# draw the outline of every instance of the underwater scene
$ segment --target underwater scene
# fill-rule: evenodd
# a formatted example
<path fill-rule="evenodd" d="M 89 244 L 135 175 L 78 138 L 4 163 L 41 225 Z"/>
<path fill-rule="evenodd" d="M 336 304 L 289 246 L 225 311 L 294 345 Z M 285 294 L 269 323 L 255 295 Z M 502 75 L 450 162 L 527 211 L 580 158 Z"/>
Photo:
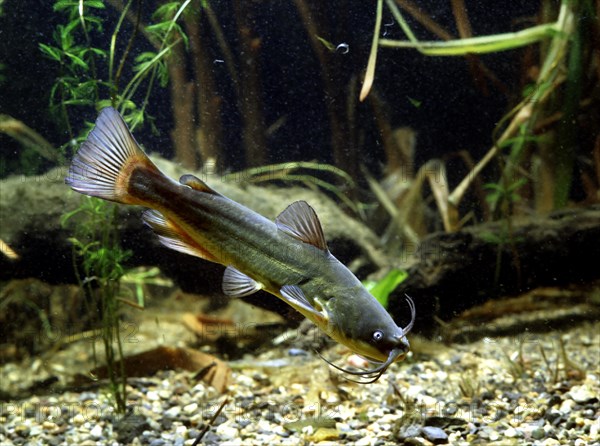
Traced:
<path fill-rule="evenodd" d="M 203 445 L 542 445 L 600 445 L 600 3 L 592 0 L 480 1 L 452 0 L 0 0 L 0 445 L 84 445 L 188 446 Z"/>

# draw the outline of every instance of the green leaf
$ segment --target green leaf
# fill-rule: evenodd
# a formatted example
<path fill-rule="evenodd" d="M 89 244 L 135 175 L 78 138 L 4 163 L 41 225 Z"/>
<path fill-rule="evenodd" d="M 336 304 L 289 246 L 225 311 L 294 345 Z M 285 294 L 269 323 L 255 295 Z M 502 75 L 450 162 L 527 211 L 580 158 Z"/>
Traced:
<path fill-rule="evenodd" d="M 54 11 L 60 11 L 69 9 L 73 10 L 78 11 L 80 2 L 72 0 L 59 0 L 55 2 L 53 7 Z M 99 0 L 86 0 L 84 3 L 84 8 L 90 7 L 88 8 L 104 9 L 105 7 L 103 1 Z"/>
<path fill-rule="evenodd" d="M 74 54 L 70 52 L 65 51 L 65 55 L 71 59 L 75 64 L 81 67 L 87 71 L 89 67 L 87 63 L 82 59 Z"/>
<path fill-rule="evenodd" d="M 408 273 L 405 270 L 393 269 L 382 279 L 378 281 L 367 281 L 363 282 L 365 287 L 381 304 L 385 308 L 387 308 L 389 295 L 396 289 L 398 285 L 404 281 L 408 277 Z"/>
<path fill-rule="evenodd" d="M 107 51 L 99 48 L 89 47 L 91 48 L 86 49 L 86 53 L 89 52 L 91 52 L 101 57 L 107 57 Z"/>
<path fill-rule="evenodd" d="M 61 11 L 66 9 L 70 9 L 74 8 L 76 11 L 78 8 L 79 3 L 78 1 L 68 0 L 57 0 L 53 6 L 53 10 L 56 11 Z"/>
<path fill-rule="evenodd" d="M 49 58 L 60 62 L 61 60 L 61 52 L 58 48 L 47 45 L 40 43 L 39 46 L 41 51 Z"/>
<path fill-rule="evenodd" d="M 143 52 L 136 57 L 135 60 L 138 63 L 146 62 L 151 60 L 156 57 L 157 53 L 155 52 Z"/>
<path fill-rule="evenodd" d="M 170 2 L 164 4 L 157 8 L 155 12 L 151 15 L 153 19 L 167 20 L 171 20 L 175 15 L 177 11 L 181 5 L 181 2 Z"/>
<path fill-rule="evenodd" d="M 407 96 L 407 98 L 412 105 L 416 108 L 418 108 L 421 106 L 422 102 L 422 101 L 415 99 L 411 97 Z"/>
<path fill-rule="evenodd" d="M 327 40 L 317 35 L 316 36 L 317 40 L 323 44 L 330 52 L 335 52 L 336 46 Z"/>
<path fill-rule="evenodd" d="M 146 26 L 146 31 L 155 35 L 161 38 L 163 38 L 171 27 L 171 23 L 169 22 L 158 22 L 160 23 L 153 24 Z"/>
<path fill-rule="evenodd" d="M 70 105 L 85 106 L 89 106 L 94 104 L 94 102 L 90 99 L 68 99 L 70 100 L 66 100 L 62 101 L 64 105 Z"/>

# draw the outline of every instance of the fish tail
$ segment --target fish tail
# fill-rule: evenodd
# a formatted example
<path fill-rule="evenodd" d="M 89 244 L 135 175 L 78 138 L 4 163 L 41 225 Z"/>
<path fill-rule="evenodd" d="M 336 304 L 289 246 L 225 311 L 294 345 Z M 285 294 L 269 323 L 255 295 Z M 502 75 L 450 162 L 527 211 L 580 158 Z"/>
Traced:
<path fill-rule="evenodd" d="M 93 129 L 74 157 L 64 182 L 74 190 L 83 194 L 121 203 L 129 204 L 146 205 L 145 200 L 138 198 L 129 186 L 132 174 L 136 170 L 156 175 L 163 176 L 158 169 L 141 149 L 118 112 L 112 106 L 102 110 Z"/>

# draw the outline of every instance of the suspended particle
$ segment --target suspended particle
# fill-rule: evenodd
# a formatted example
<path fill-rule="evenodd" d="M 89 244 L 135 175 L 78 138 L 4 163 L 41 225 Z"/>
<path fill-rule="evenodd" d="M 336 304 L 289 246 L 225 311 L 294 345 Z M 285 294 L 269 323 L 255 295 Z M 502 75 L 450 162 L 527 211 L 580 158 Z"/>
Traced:
<path fill-rule="evenodd" d="M 342 54 L 347 54 L 349 51 L 349 45 L 346 43 L 340 43 L 336 48 L 336 52 L 338 52 Z"/>

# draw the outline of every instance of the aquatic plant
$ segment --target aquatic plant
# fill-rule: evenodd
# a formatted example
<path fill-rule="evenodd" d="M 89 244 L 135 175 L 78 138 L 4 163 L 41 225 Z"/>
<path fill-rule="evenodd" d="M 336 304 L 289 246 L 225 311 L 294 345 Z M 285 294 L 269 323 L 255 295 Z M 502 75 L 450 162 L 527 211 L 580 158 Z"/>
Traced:
<path fill-rule="evenodd" d="M 558 383 L 561 369 L 563 371 L 565 380 L 573 379 L 578 380 L 584 380 L 586 376 L 585 368 L 573 361 L 567 353 L 564 340 L 562 336 L 559 336 L 557 342 L 552 344 L 555 348 L 554 356 L 555 360 L 554 368 L 552 365 L 547 352 L 543 345 L 539 343 L 539 351 L 545 366 L 545 370 L 548 381 L 553 385 Z"/>
<path fill-rule="evenodd" d="M 286 183 L 300 183 L 308 187 L 318 187 L 325 191 L 333 194 L 357 215 L 361 215 L 362 211 L 359 203 L 352 200 L 344 193 L 346 189 L 354 189 L 356 185 L 353 179 L 343 170 L 332 165 L 313 162 L 289 162 L 277 164 L 253 167 L 237 172 L 222 175 L 221 179 L 226 182 L 251 183 L 258 183 L 270 181 L 282 181 Z M 316 176 L 325 173 L 333 175 L 337 182 L 330 182 Z M 344 187 L 338 186 L 338 182 L 342 182 Z"/>
<path fill-rule="evenodd" d="M 456 231 L 463 223 L 458 208 L 467 191 L 478 182 L 483 169 L 494 159 L 500 160 L 500 179 L 487 187 L 492 191 L 487 201 L 481 203 L 483 215 L 490 215 L 499 209 L 502 219 L 520 212 L 513 205 L 523 195 L 515 193 L 526 181 L 540 187 L 524 189 L 528 193 L 534 192 L 533 202 L 538 211 L 548 211 L 566 204 L 572 181 L 576 142 L 574 120 L 577 111 L 583 107 L 581 90 L 585 67 L 594 63 L 589 56 L 589 46 L 583 38 L 592 30 L 592 19 L 595 15 L 591 2 L 583 0 L 563 0 L 557 12 L 550 2 L 542 2 L 543 23 L 521 31 L 472 38 L 470 27 L 463 2 L 452 2 L 461 39 L 454 39 L 421 10 L 409 1 L 385 0 L 385 4 L 404 33 L 408 40 L 393 40 L 380 37 L 384 0 L 378 0 L 377 5 L 373 40 L 360 97 L 363 101 L 369 93 L 374 82 L 376 60 L 381 48 L 412 48 L 427 56 L 465 56 L 472 62 L 477 60 L 475 55 L 517 48 L 537 43 L 541 44 L 541 67 L 535 81 L 525 87 L 521 101 L 502 119 L 495 132 L 493 146 L 479 162 L 473 163 L 467 153 L 464 158 L 470 166 L 469 172 L 453 191 L 432 190 L 446 231 Z M 399 9 L 404 9 L 429 30 L 441 37 L 441 41 L 419 41 Z M 398 213 L 385 206 L 393 221 Z M 559 138 L 550 138 L 550 131 L 556 131 Z M 567 107 L 559 107 L 563 99 L 569 103 Z M 562 123 L 555 128 L 549 128 L 555 122 Z M 410 234 L 405 225 L 400 230 Z M 421 184 L 415 182 L 414 187 L 420 189 Z M 491 214 L 486 205 L 493 207 Z M 382 203 L 381 194 L 376 194 Z M 528 150 L 533 146 L 539 150 Z"/>
<path fill-rule="evenodd" d="M 384 308 L 388 308 L 388 297 L 408 276 L 407 272 L 402 270 L 394 269 L 387 273 L 384 277 L 376 281 L 364 281 L 363 283 L 365 287 L 381 304 Z"/>
<path fill-rule="evenodd" d="M 177 21 L 191 0 L 163 4 L 152 15 L 158 22 L 145 26 L 141 23 L 141 10 L 133 17 L 133 28 L 121 57 L 117 58 L 117 41 L 123 39 L 123 23 L 126 18 L 130 18 L 131 0 L 124 6 L 106 47 L 94 45 L 95 41 L 107 42 L 104 36 L 105 21 L 95 13 L 106 8 L 104 1 L 92 0 L 77 2 L 66 0 L 56 0 L 53 10 L 67 15 L 67 24 L 57 26 L 53 36 L 54 41 L 52 45 L 40 43 L 39 47 L 44 55 L 58 64 L 61 69 L 50 92 L 50 110 L 52 114 L 60 117 L 71 138 L 80 141 L 84 136 L 73 131 L 71 116 L 75 112 L 74 108 L 89 107 L 101 108 L 111 105 L 119 109 L 132 129 L 145 122 L 148 117 L 146 108 L 156 80 L 165 88 L 168 81 L 167 59 L 178 44 L 186 42 L 186 37 Z M 134 42 L 139 33 L 143 35 L 154 45 L 156 50 L 143 52 L 135 58 L 130 79 L 124 82 L 125 67 L 131 56 Z M 139 105 L 135 102 L 141 87 L 146 87 Z M 102 80 L 99 72 L 107 72 L 108 80 Z"/>
<path fill-rule="evenodd" d="M 462 370 L 459 376 L 459 379 L 457 384 L 461 395 L 465 398 L 471 400 L 479 397 L 481 389 L 481 383 L 479 379 L 477 370 Z"/>
<path fill-rule="evenodd" d="M 133 20 L 133 28 L 121 57 L 117 58 L 118 39 L 122 39 L 123 24 L 134 1 L 129 1 L 122 9 L 107 48 L 93 45 L 95 34 L 101 37 L 106 23 L 96 12 L 105 8 L 104 2 L 93 0 L 82 2 L 56 0 L 53 10 L 67 15 L 67 23 L 56 27 L 53 45 L 39 43 L 41 51 L 60 65 L 60 72 L 50 92 L 50 113 L 60 116 L 73 140 L 62 147 L 63 152 L 75 141 L 80 141 L 87 135 L 74 133 L 71 118 L 76 108 L 87 107 L 101 108 L 111 105 L 121 109 L 132 129 L 141 124 L 148 118 L 146 107 L 156 81 L 165 87 L 169 78 L 166 62 L 174 47 L 187 40 L 177 21 L 191 0 L 163 4 L 153 13 L 156 22 L 142 28 L 140 10 Z M 143 294 L 140 280 L 147 279 L 148 274 L 128 274 L 123 264 L 131 254 L 119 246 L 119 233 L 114 221 L 116 207 L 101 200 L 85 197 L 78 208 L 63 215 L 60 223 L 73 229 L 73 236 L 69 239 L 73 245 L 74 266 L 78 282 L 84 292 L 90 316 L 100 311 L 101 335 L 111 391 L 118 411 L 124 413 L 126 406 L 126 382 L 120 326 L 120 303 L 127 303 L 138 308 L 143 307 Z M 140 31 L 155 45 L 155 51 L 143 52 L 137 56 L 129 79 L 125 82 L 125 65 L 131 56 L 133 44 Z M 121 280 L 125 277 L 136 284 L 136 303 L 121 297 Z M 146 90 L 139 106 L 134 101 L 144 85 Z M 100 70 L 108 72 L 108 81 L 103 81 L 99 75 Z"/>
<path fill-rule="evenodd" d="M 129 251 L 122 250 L 119 243 L 115 220 L 116 207 L 98 199 L 86 197 L 78 209 L 62 215 L 61 224 L 73 230 L 73 236 L 69 238 L 73 246 L 73 263 L 78 282 L 84 294 L 89 316 L 93 319 L 100 313 L 101 332 L 110 387 L 118 411 L 123 414 L 126 409 L 126 389 L 127 377 L 124 369 L 119 306 L 120 280 L 126 272 L 123 264 L 130 255 Z M 92 343 L 94 359 L 96 359 L 95 343 Z M 81 258 L 81 267 L 77 260 Z"/>

